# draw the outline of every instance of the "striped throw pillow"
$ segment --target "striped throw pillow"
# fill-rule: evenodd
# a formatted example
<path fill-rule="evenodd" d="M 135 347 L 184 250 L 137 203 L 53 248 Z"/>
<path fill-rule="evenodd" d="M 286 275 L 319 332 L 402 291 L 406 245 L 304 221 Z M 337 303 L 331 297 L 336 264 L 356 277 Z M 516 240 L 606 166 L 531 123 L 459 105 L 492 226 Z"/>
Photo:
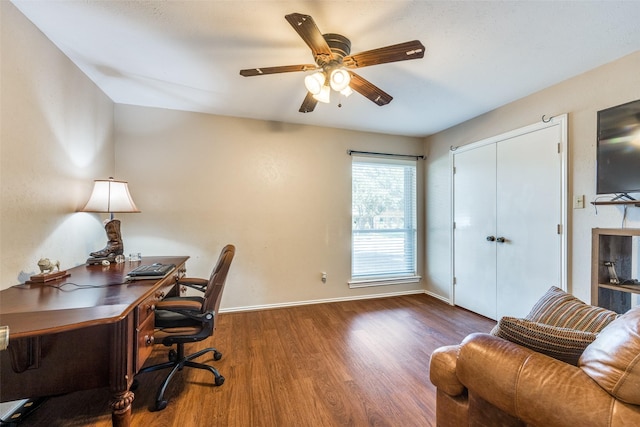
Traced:
<path fill-rule="evenodd" d="M 597 333 L 576 330 L 569 328 L 564 328 L 512 317 L 502 317 L 492 333 L 499 337 L 538 352 L 573 365 L 577 365 L 579 359 L 586 347 L 596 339 Z"/>
<path fill-rule="evenodd" d="M 593 306 L 586 304 L 574 296 L 565 292 L 553 285 L 534 306 L 531 311 L 524 319 L 531 321 L 559 327 L 597 333 L 618 317 L 618 313 L 602 308 Z"/>

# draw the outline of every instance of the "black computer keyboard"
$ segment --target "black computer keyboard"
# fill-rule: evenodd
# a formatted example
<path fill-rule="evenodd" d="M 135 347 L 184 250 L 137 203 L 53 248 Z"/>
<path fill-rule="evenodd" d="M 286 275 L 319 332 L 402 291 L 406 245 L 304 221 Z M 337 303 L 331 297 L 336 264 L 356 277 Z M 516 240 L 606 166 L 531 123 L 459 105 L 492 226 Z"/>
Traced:
<path fill-rule="evenodd" d="M 141 265 L 132 270 L 128 274 L 128 276 L 133 278 L 140 277 L 163 277 L 175 268 L 175 264 L 166 264 L 154 263 L 156 264 L 145 265 Z"/>

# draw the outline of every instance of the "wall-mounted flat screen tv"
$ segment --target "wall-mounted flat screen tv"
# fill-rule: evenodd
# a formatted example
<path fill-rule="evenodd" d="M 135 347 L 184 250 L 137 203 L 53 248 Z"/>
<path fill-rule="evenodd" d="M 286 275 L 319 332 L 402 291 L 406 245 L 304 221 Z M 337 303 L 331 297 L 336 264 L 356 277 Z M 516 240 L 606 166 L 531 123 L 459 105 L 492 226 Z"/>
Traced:
<path fill-rule="evenodd" d="M 597 194 L 614 194 L 626 196 L 630 193 L 640 192 L 640 100 L 601 110 L 597 114 Z"/>

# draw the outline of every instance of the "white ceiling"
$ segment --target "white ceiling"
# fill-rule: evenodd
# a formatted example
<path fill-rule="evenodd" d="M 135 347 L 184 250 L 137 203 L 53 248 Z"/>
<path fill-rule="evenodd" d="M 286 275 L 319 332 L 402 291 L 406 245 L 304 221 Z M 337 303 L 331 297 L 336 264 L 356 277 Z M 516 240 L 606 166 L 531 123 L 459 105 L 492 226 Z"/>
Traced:
<path fill-rule="evenodd" d="M 61 0 L 11 0 L 15 5 L 116 103 L 131 104 L 231 116 L 414 136 L 430 135 L 640 49 L 640 1 L 365 1 L 257 1 Z M 337 32 L 351 39 L 352 54 L 418 38 L 426 47 L 425 58 L 356 69 L 357 73 L 394 97 L 391 103 L 381 108 L 357 93 L 343 100 L 339 109 L 337 97 L 329 104 L 318 104 L 314 112 L 305 114 L 297 112 L 306 93 L 303 83 L 304 73 L 290 73 L 242 78 L 238 70 L 248 68 L 313 63 L 311 51 L 283 17 L 294 12 L 311 15 L 322 33 Z"/>

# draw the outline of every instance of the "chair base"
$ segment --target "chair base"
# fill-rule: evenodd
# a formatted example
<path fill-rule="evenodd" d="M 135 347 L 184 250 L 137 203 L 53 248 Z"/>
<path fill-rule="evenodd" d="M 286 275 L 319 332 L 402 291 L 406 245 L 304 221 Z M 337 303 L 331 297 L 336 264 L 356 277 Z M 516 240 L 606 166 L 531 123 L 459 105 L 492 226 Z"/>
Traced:
<path fill-rule="evenodd" d="M 222 355 L 216 348 L 207 348 L 186 356 L 184 354 L 184 343 L 177 343 L 177 351 L 172 349 L 169 352 L 169 361 L 163 363 L 142 368 L 137 375 L 148 372 L 171 368 L 171 370 L 162 383 L 158 391 L 155 404 L 155 410 L 159 411 L 167 407 L 168 401 L 164 398 L 164 394 L 167 388 L 169 383 L 175 374 L 180 371 L 185 367 L 189 367 L 211 371 L 215 378 L 214 385 L 220 386 L 224 383 L 225 379 L 218 371 L 217 369 L 212 366 L 201 363 L 195 362 L 193 360 L 207 353 L 212 352 L 216 361 L 221 359 Z M 132 389 L 138 386 L 135 380 Z"/>

